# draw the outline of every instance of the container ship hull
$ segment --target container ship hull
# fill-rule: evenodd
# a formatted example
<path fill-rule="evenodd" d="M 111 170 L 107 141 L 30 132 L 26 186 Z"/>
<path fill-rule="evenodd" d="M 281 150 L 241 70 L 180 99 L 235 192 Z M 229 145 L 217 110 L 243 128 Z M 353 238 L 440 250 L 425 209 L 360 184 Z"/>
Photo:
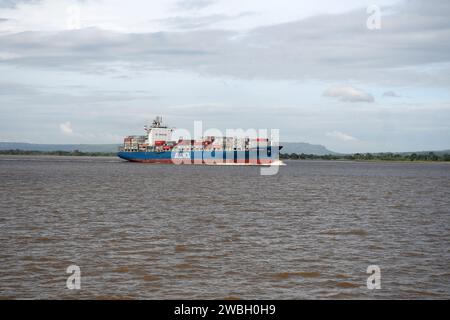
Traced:
<path fill-rule="evenodd" d="M 275 162 L 275 158 L 270 151 L 266 150 L 252 151 L 218 151 L 214 152 L 204 151 L 198 151 L 177 153 L 169 152 L 131 152 L 121 151 L 117 154 L 119 158 L 132 162 L 141 163 L 179 164 L 209 164 L 214 165 L 229 164 L 252 165 L 269 165 Z"/>

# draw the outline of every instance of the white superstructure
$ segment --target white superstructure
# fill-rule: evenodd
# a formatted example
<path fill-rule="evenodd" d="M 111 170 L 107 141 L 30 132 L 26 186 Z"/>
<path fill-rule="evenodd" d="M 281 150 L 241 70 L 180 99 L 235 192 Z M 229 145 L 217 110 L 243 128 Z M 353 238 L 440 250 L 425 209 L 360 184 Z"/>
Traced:
<path fill-rule="evenodd" d="M 170 140 L 172 136 L 173 130 L 172 128 L 169 128 L 162 123 L 162 117 L 156 117 L 156 118 L 153 122 L 152 126 L 148 128 L 147 126 L 145 129 L 148 133 L 148 137 L 147 142 L 149 146 L 155 146 L 162 145 L 166 144 Z"/>

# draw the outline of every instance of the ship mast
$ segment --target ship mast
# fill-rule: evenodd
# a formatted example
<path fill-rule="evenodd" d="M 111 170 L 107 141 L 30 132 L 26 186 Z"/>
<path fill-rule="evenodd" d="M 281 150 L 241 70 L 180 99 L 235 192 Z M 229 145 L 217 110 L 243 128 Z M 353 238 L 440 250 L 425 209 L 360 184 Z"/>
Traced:
<path fill-rule="evenodd" d="M 156 128 L 160 128 L 163 127 L 162 124 L 162 118 L 161 116 L 157 116 L 153 122 L 152 127 Z"/>
<path fill-rule="evenodd" d="M 153 121 L 151 126 L 150 127 L 146 125 L 145 127 L 144 125 L 144 130 L 148 133 L 150 132 L 152 128 L 167 128 L 167 127 L 163 125 L 163 121 L 161 116 L 157 116 Z"/>

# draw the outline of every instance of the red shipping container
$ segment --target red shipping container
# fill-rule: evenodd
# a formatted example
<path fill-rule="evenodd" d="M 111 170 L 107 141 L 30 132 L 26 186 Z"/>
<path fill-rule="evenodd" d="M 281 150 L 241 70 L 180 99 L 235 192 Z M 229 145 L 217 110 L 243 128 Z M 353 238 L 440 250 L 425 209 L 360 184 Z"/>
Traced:
<path fill-rule="evenodd" d="M 165 143 L 165 141 L 155 141 L 155 145 L 158 146 L 163 146 Z"/>

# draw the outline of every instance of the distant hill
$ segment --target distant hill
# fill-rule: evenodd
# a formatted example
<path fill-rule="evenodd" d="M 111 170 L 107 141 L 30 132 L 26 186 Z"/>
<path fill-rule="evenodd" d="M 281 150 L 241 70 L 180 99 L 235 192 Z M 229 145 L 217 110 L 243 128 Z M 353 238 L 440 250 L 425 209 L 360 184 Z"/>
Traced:
<path fill-rule="evenodd" d="M 111 144 L 78 144 L 74 145 L 70 144 L 38 144 L 20 143 L 0 142 L 0 150 L 12 150 L 35 151 L 42 151 L 46 152 L 51 151 L 65 151 L 69 152 L 77 150 L 83 152 L 104 152 L 106 153 L 117 152 L 119 145 Z M 321 145 L 314 145 L 306 143 L 281 143 L 283 146 L 282 153 L 289 153 L 287 154 L 295 153 L 302 154 L 300 153 L 308 154 L 321 155 L 336 154 L 336 153 L 327 149 Z"/>
<path fill-rule="evenodd" d="M 284 146 L 280 153 L 288 154 L 295 153 L 300 154 L 305 153 L 303 154 L 324 155 L 334 155 L 338 154 L 338 153 L 328 150 L 327 148 L 321 145 L 315 145 L 307 143 L 279 143 Z"/>

